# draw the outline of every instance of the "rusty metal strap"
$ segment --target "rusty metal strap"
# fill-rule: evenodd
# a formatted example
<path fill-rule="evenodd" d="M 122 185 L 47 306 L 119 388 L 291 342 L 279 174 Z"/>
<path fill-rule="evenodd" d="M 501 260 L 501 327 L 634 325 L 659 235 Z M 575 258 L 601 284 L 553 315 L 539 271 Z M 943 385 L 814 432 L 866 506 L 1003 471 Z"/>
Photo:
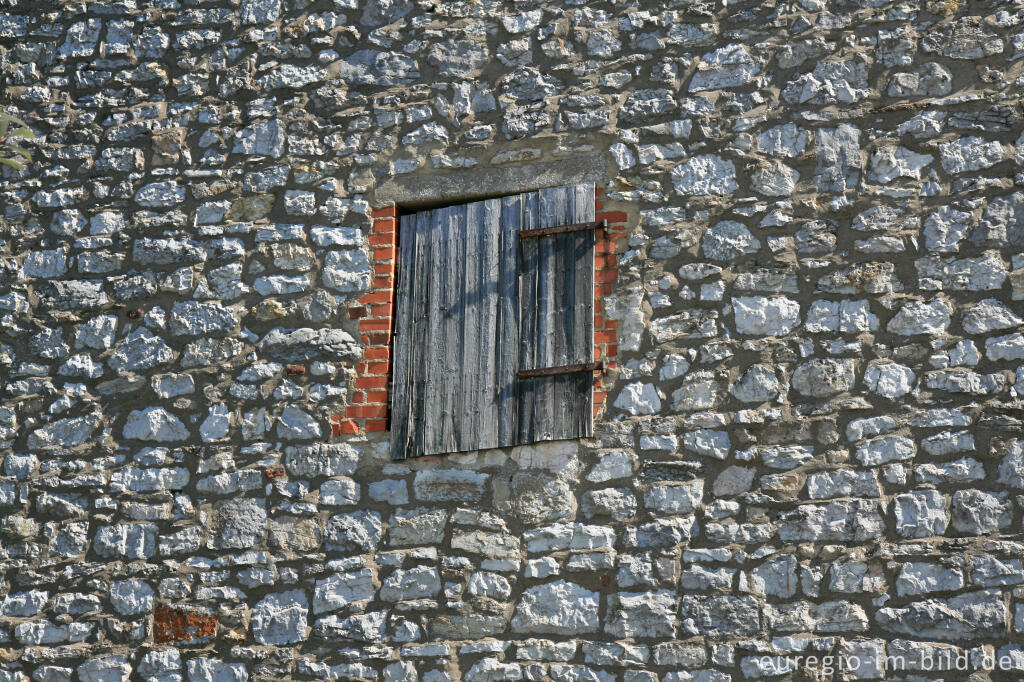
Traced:
<path fill-rule="evenodd" d="M 569 365 L 557 366 L 525 370 L 519 370 L 516 377 L 520 379 L 542 377 L 599 370 L 603 370 L 603 362 L 599 362 L 582 363 Z"/>
<path fill-rule="evenodd" d="M 522 230 L 518 233 L 520 239 L 536 238 L 553 235 L 574 232 L 602 229 L 606 228 L 606 220 L 594 221 L 542 228 L 526 230 Z"/>

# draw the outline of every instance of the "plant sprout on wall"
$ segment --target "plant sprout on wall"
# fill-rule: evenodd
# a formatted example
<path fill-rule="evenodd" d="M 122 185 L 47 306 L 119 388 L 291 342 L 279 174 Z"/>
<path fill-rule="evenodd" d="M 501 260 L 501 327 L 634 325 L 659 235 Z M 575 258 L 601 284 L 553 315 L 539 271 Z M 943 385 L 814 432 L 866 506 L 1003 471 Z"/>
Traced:
<path fill-rule="evenodd" d="M 10 166 L 18 170 L 25 169 L 25 162 L 31 162 L 31 154 L 16 143 L 17 138 L 28 139 L 34 139 L 35 136 L 23 121 L 7 113 L 0 112 L 0 164 Z"/>

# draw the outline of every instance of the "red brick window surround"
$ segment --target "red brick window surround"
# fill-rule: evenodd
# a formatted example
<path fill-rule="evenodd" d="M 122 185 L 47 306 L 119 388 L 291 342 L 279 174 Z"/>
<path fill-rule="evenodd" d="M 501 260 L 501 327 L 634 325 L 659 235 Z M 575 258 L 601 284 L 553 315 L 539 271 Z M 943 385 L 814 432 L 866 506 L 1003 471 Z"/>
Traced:
<path fill-rule="evenodd" d="M 350 318 L 357 319 L 360 341 L 364 348 L 364 358 L 358 364 L 354 387 L 344 414 L 330 417 L 334 437 L 352 434 L 388 431 L 389 385 L 390 376 L 394 305 L 394 287 L 396 270 L 399 208 L 394 204 L 373 210 L 371 215 L 373 223 L 369 238 L 374 274 L 372 290 L 359 299 L 359 304 L 349 308 Z M 627 214 L 622 211 L 605 211 L 602 200 L 603 188 L 595 189 L 596 203 L 596 220 L 606 220 L 607 227 L 596 235 L 594 289 L 594 359 L 603 362 L 605 370 L 615 368 L 617 353 L 617 322 L 605 316 L 603 298 L 610 294 L 617 275 L 617 243 L 626 237 Z M 593 402 L 595 418 L 599 413 L 608 397 L 602 372 L 595 372 Z"/>

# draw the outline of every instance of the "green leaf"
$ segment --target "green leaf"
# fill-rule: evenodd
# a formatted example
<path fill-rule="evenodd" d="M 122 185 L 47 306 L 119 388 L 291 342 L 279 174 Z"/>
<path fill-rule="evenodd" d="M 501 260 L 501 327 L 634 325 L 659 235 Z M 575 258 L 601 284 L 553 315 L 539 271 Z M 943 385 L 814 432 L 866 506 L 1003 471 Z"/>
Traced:
<path fill-rule="evenodd" d="M 30 139 L 36 137 L 26 123 L 20 119 L 7 113 L 0 112 L 0 137 L 9 136 L 16 136 Z M 16 126 L 14 131 L 8 132 L 13 124 Z"/>
<path fill-rule="evenodd" d="M 0 138 L 5 138 L 4 142 L 0 144 L 0 163 L 20 170 L 26 168 L 22 162 L 13 158 L 8 158 L 11 154 L 21 157 L 29 161 L 32 159 L 30 152 L 12 143 L 9 138 L 36 139 L 35 135 L 24 121 L 4 112 L 0 112 Z"/>
<path fill-rule="evenodd" d="M 2 117 L 10 122 L 17 123 L 19 126 L 27 128 L 28 126 L 24 121 L 12 115 L 5 113 L 0 113 L 0 117 Z"/>

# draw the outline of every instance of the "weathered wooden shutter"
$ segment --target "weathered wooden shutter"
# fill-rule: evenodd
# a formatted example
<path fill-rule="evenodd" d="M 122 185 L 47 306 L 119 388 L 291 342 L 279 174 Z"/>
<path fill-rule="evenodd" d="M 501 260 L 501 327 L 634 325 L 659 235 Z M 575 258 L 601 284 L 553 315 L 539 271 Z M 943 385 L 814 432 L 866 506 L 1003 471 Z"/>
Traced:
<path fill-rule="evenodd" d="M 575 438 L 592 435 L 592 405 L 593 363 L 594 229 L 590 228 L 521 239 L 520 290 L 520 364 L 522 372 L 547 370 L 550 374 L 521 378 L 519 382 L 519 443 Z M 594 221 L 595 207 L 593 184 L 551 189 L 525 195 L 523 237 L 528 231 L 567 225 L 582 225 Z"/>
<path fill-rule="evenodd" d="M 391 401 L 392 454 L 394 458 L 472 450 L 592 435 L 592 372 L 586 369 L 593 363 L 593 228 L 539 235 L 532 230 L 592 222 L 595 208 L 593 184 L 552 189 L 419 212 L 400 217 Z"/>

